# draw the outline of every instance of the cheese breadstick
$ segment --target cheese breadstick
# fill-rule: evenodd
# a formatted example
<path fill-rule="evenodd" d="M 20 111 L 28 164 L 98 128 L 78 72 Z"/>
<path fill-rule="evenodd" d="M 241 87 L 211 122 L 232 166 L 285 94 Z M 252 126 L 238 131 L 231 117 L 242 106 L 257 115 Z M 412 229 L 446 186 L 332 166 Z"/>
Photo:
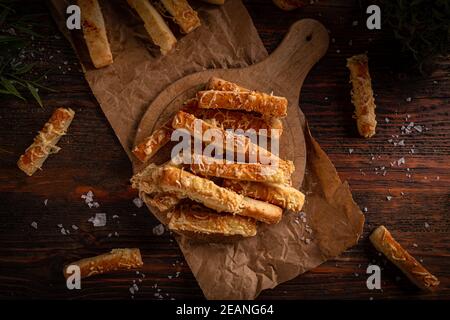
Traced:
<path fill-rule="evenodd" d="M 426 269 L 413 257 L 393 238 L 391 234 L 383 225 L 375 229 L 370 236 L 370 240 L 377 250 L 382 253 L 404 273 L 415 285 L 424 290 L 433 290 L 440 284 L 439 280 Z"/>
<path fill-rule="evenodd" d="M 162 126 L 154 131 L 150 136 L 146 138 L 133 149 L 133 154 L 142 162 L 146 162 L 156 154 L 158 150 L 168 143 L 171 139 L 171 135 L 173 131 L 173 129 L 171 125 L 173 118 L 172 118 Z"/>
<path fill-rule="evenodd" d="M 50 118 L 43 128 L 34 139 L 34 142 L 28 147 L 23 155 L 19 159 L 17 163 L 18 167 L 28 175 L 31 176 L 40 168 L 51 153 L 57 153 L 60 149 L 56 145 L 61 138 L 66 132 L 74 117 L 75 113 L 71 108 L 59 108 L 55 110 Z"/>
<path fill-rule="evenodd" d="M 245 196 L 268 202 L 283 208 L 298 212 L 302 209 L 305 199 L 305 195 L 298 190 L 292 187 L 281 184 L 244 181 L 234 180 L 223 180 L 223 186 Z"/>
<path fill-rule="evenodd" d="M 294 170 L 294 166 L 292 162 L 288 161 L 281 162 L 277 165 L 266 165 L 258 163 L 238 163 L 222 161 L 213 158 L 202 156 L 194 155 L 194 160 L 190 167 L 191 171 L 199 175 L 218 177 L 228 179 L 260 182 L 283 183 L 289 183 L 292 174 Z"/>
<path fill-rule="evenodd" d="M 123 270 L 129 270 L 135 268 L 141 267 L 143 263 L 139 249 L 135 248 L 129 249 L 125 248 L 123 249 L 114 249 L 109 253 L 104 254 L 97 256 L 76 261 L 68 265 L 64 269 L 64 275 L 67 279 L 72 274 L 69 266 L 79 266 L 81 278 L 84 278 L 99 274 L 104 274 L 112 271 Z"/>
<path fill-rule="evenodd" d="M 245 237 L 255 236 L 257 232 L 255 219 L 229 214 L 220 214 L 202 206 L 198 205 L 185 205 L 177 208 L 169 213 L 168 214 L 169 221 L 168 226 L 170 230 L 183 233 L 186 232 L 201 233 L 213 235 L 221 235 L 228 236 L 239 235 Z"/>
<path fill-rule="evenodd" d="M 134 8 L 143 21 L 145 27 L 153 42 L 160 47 L 161 55 L 165 55 L 173 49 L 177 41 L 175 37 L 170 29 L 164 20 L 155 8 L 150 4 L 149 0 L 127 0 L 129 5 Z"/>
<path fill-rule="evenodd" d="M 347 66 L 350 71 L 350 81 L 353 87 L 351 92 L 352 102 L 355 107 L 355 116 L 357 123 L 357 127 L 360 135 L 366 138 L 372 137 L 375 133 L 377 123 L 376 119 L 375 110 L 376 106 L 374 100 L 370 74 L 369 75 L 368 60 L 367 54 L 360 54 L 347 59 Z"/>
<path fill-rule="evenodd" d="M 220 187 L 210 180 L 198 176 L 175 167 L 167 166 L 163 169 L 159 183 L 160 187 L 166 192 L 175 193 L 180 196 L 189 198 L 219 212 L 226 212 L 243 216 L 247 216 L 270 224 L 279 222 L 281 218 L 282 212 L 281 208 L 275 206 L 261 201 L 257 201 L 249 198 L 244 197 L 230 190 Z"/>
<path fill-rule="evenodd" d="M 109 65 L 113 63 L 113 58 L 107 36 L 103 15 L 98 0 L 77 0 L 77 3 L 80 8 L 81 12 L 82 25 L 84 37 L 93 63 L 96 68 L 101 68 Z"/>
<path fill-rule="evenodd" d="M 166 9 L 173 17 L 175 21 L 180 27 L 183 33 L 188 33 L 199 27 L 201 24 L 200 20 L 196 11 L 192 9 L 192 8 L 186 0 L 160 0 Z"/>
<path fill-rule="evenodd" d="M 231 154 L 239 153 L 250 159 L 254 156 L 254 160 L 260 162 L 273 165 L 282 165 L 287 163 L 287 161 L 281 159 L 276 155 L 252 142 L 248 137 L 234 134 L 234 133 L 226 131 L 202 120 L 189 113 L 180 110 L 175 116 L 172 123 L 172 127 L 175 129 L 185 129 L 195 138 L 202 140 L 203 143 L 210 144 L 222 150 Z M 214 130 L 221 139 L 218 140 L 214 139 L 209 140 L 204 138 L 197 130 L 201 129 L 203 135 L 207 130 Z M 227 143 L 227 141 L 231 141 L 231 143 Z"/>
<path fill-rule="evenodd" d="M 274 96 L 259 92 L 225 91 L 210 90 L 206 91 L 201 91 L 197 93 L 198 105 L 201 108 L 240 110 L 259 113 L 267 117 L 285 117 L 287 114 L 287 105 L 288 103 L 286 98 Z"/>

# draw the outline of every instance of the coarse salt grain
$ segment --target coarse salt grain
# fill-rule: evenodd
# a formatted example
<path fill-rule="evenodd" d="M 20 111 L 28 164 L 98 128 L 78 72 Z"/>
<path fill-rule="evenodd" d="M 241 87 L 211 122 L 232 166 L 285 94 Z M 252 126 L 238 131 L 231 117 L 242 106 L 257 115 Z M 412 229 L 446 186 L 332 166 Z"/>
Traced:
<path fill-rule="evenodd" d="M 390 200 L 391 202 L 392 196 L 386 196 L 386 198 L 389 202 Z"/>
<path fill-rule="evenodd" d="M 91 217 L 88 221 L 92 223 L 94 227 L 101 227 L 105 226 L 107 221 L 106 214 L 107 213 L 98 213 L 93 217 Z"/>
<path fill-rule="evenodd" d="M 165 230 L 163 225 L 161 224 L 160 224 L 156 226 L 152 229 L 153 234 L 159 236 L 160 236 L 165 233 L 164 232 Z"/>
<path fill-rule="evenodd" d="M 33 221 L 31 224 L 31 226 L 35 229 L 39 228 L 38 227 L 38 226 L 37 222 Z"/>
<path fill-rule="evenodd" d="M 136 207 L 141 208 L 143 205 L 143 201 L 139 198 L 135 198 L 133 199 L 133 203 L 134 203 Z"/>

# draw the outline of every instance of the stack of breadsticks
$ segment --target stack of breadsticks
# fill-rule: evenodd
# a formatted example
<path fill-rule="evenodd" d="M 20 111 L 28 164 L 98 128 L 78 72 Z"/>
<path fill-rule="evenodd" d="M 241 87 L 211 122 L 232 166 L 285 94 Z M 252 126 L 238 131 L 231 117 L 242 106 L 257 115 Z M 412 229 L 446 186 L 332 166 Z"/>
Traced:
<path fill-rule="evenodd" d="M 300 211 L 304 202 L 304 194 L 291 186 L 291 177 L 295 169 L 294 164 L 290 161 L 281 159 L 275 154 L 257 144 L 246 136 L 238 133 L 251 129 L 271 140 L 278 139 L 283 129 L 281 118 L 287 116 L 287 102 L 285 98 L 249 90 L 231 82 L 216 78 L 211 78 L 205 91 L 198 92 L 196 98 L 186 101 L 181 109 L 164 124 L 141 142 L 133 150 L 134 155 L 147 166 L 132 177 L 131 181 L 134 188 L 139 190 L 139 195 L 146 203 L 167 215 L 168 226 L 171 230 L 185 234 L 199 233 L 225 236 L 237 235 L 247 237 L 256 235 L 258 221 L 268 224 L 274 224 L 280 221 L 284 209 Z M 246 161 L 220 161 L 215 158 L 196 153 L 192 154 L 191 162 L 182 162 L 172 159 L 162 165 L 156 165 L 150 161 L 157 151 L 171 140 L 172 133 L 178 129 L 183 130 L 189 134 L 192 140 L 202 139 L 202 146 L 206 148 L 220 144 L 223 149 L 236 155 L 241 152 Z M 216 135 L 225 139 L 206 139 L 206 136 L 198 136 L 198 126 L 204 131 L 213 129 Z M 251 150 L 256 151 L 257 156 L 250 160 Z M 262 153 L 271 163 L 263 162 Z M 232 143 L 224 143 L 227 137 Z"/>
<path fill-rule="evenodd" d="M 163 18 L 163 16 L 171 18 L 179 27 L 181 32 L 187 34 L 199 27 L 201 24 L 198 14 L 189 4 L 186 0 L 162 0 L 158 1 L 142 0 L 127 0 L 129 6 L 133 8 L 142 20 L 146 30 L 154 44 L 158 46 L 162 54 L 165 55 L 175 47 L 177 40 L 175 36 Z M 93 63 L 96 68 L 101 68 L 109 65 L 113 63 L 113 58 L 108 40 L 103 14 L 98 0 L 76 0 L 81 11 L 82 23 L 84 37 Z M 205 1 L 217 4 L 224 4 L 223 0 Z"/>

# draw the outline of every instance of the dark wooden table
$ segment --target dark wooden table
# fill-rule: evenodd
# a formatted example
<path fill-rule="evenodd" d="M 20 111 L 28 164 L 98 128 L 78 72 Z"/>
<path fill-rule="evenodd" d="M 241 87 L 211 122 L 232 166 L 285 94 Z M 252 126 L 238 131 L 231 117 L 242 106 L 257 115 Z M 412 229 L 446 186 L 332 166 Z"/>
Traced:
<path fill-rule="evenodd" d="M 315 136 L 334 163 L 341 177 L 349 182 L 356 202 L 367 212 L 363 237 L 357 245 L 338 257 L 309 272 L 260 295 L 261 299 L 386 299 L 391 298 L 450 299 L 450 121 L 448 61 L 429 77 L 423 78 L 411 72 L 400 72 L 387 31 L 366 31 L 363 12 L 356 1 L 322 1 L 295 12 L 283 12 L 272 5 L 271 1 L 253 0 L 245 3 L 269 53 L 274 50 L 292 23 L 301 18 L 310 17 L 320 20 L 330 30 L 331 42 L 328 54 L 310 73 L 303 87 L 300 103 Z M 202 293 L 171 235 L 167 232 L 160 236 L 153 235 L 152 230 L 159 222 L 143 207 L 138 209 L 132 201 L 137 195 L 130 187 L 131 165 L 84 79 L 75 55 L 68 43 L 59 33 L 43 3 L 33 2 L 28 10 L 45 13 L 40 26 L 46 37 L 33 42 L 36 54 L 42 65 L 51 67 L 46 84 L 58 92 L 41 92 L 46 108 L 41 108 L 30 100 L 26 103 L 2 96 L 0 115 L 0 297 L 6 298 L 131 299 L 130 288 L 134 280 L 139 287 L 134 299 L 156 299 L 159 293 L 164 299 L 203 298 Z M 115 247 L 140 247 L 145 263 L 142 272 L 145 276 L 132 272 L 94 277 L 85 280 L 81 291 L 67 291 L 61 271 L 62 266 L 69 261 L 106 252 Z M 377 106 L 378 127 L 376 136 L 369 140 L 360 139 L 356 132 L 349 95 L 348 72 L 345 66 L 345 57 L 368 50 Z M 433 294 L 425 294 L 415 289 L 399 271 L 375 252 L 368 240 L 369 231 L 381 224 L 386 225 L 400 242 L 441 280 L 440 290 Z M 62 151 L 45 162 L 44 170 L 28 178 L 16 166 L 16 161 L 57 106 L 69 106 L 77 111 L 76 118 L 67 136 L 61 141 Z M 382 291 L 369 291 L 366 286 L 366 267 L 371 263 L 382 265 Z M 109 221 L 105 228 L 94 228 L 88 220 L 96 212 L 108 213 Z M 80 197 L 91 189 L 101 208 L 90 210 Z M 411 122 L 423 129 L 401 136 L 401 127 Z M 405 165 L 391 167 L 391 163 L 403 158 Z M 58 224 L 71 231 L 70 235 L 63 235 Z M 37 230 L 30 225 L 37 221 Z"/>

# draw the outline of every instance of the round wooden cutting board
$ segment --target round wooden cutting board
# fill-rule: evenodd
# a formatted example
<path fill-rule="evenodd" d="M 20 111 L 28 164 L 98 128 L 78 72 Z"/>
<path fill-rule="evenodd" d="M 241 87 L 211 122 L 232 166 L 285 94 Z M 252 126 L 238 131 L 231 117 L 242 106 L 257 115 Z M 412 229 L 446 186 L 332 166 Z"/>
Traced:
<path fill-rule="evenodd" d="M 299 107 L 299 98 L 302 85 L 309 71 L 327 50 L 329 42 L 328 32 L 322 24 L 315 20 L 309 19 L 303 19 L 293 24 L 283 41 L 275 51 L 263 61 L 248 67 L 239 69 L 216 69 L 204 71 L 187 76 L 177 81 L 165 89 L 150 105 L 139 124 L 135 140 L 135 145 L 140 142 L 165 122 L 182 107 L 183 102 L 190 98 L 194 97 L 197 92 L 203 89 L 210 77 L 215 76 L 233 82 L 250 89 L 286 97 L 288 101 L 288 115 L 283 120 L 284 131 L 280 139 L 280 158 L 293 161 L 296 169 L 292 177 L 293 186 L 299 188 L 302 184 L 305 171 L 306 159 L 306 148 L 303 133 L 304 117 Z M 161 149 L 155 157 L 151 159 L 152 162 L 161 163 L 170 159 L 171 144 Z M 165 216 L 154 208 L 150 208 L 160 221 L 165 222 Z M 135 172 L 141 170 L 142 166 L 137 160 L 133 162 Z"/>

